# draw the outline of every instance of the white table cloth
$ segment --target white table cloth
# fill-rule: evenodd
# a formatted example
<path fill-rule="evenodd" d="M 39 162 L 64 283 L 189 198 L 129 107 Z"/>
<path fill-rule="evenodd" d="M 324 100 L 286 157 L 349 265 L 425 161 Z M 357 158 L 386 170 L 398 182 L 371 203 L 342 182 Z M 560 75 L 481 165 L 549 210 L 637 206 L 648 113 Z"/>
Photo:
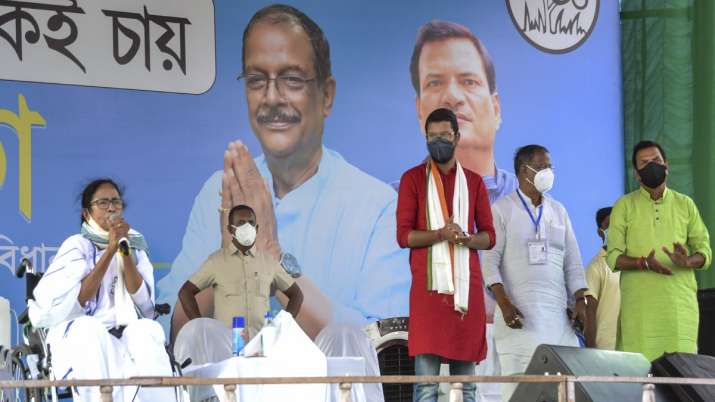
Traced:
<path fill-rule="evenodd" d="M 327 358 L 327 366 L 325 371 L 312 369 L 298 361 L 293 361 L 272 357 L 246 357 L 238 356 L 220 362 L 187 368 L 183 375 L 204 378 L 276 377 L 331 376 L 362 376 L 366 375 L 365 361 L 363 357 Z M 298 400 L 308 402 L 334 402 L 339 401 L 339 392 L 338 385 L 334 384 L 329 387 L 325 384 L 302 385 L 290 384 L 288 385 L 239 385 L 236 390 L 236 402 L 261 402 Z M 226 400 L 223 385 L 211 386 L 191 387 L 191 401 L 201 401 L 216 397 L 222 402 L 233 402 Z M 357 402 L 367 402 L 362 384 L 353 384 L 352 401 Z"/>

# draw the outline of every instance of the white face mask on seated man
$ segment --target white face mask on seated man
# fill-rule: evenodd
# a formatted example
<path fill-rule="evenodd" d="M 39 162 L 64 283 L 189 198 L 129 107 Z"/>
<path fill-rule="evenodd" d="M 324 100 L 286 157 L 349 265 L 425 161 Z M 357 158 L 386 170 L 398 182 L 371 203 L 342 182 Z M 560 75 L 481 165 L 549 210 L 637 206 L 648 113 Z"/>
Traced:
<path fill-rule="evenodd" d="M 247 247 L 252 245 L 255 241 L 257 233 L 255 226 L 248 222 L 247 222 L 240 226 L 231 225 L 234 229 L 234 237 L 238 242 L 240 244 Z"/>

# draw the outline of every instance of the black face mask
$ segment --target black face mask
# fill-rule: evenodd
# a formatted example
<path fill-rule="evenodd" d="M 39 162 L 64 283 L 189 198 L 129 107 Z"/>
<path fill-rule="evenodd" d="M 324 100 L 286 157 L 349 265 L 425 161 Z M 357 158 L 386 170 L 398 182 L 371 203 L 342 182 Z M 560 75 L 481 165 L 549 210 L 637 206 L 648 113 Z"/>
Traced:
<path fill-rule="evenodd" d="M 453 143 L 443 138 L 438 138 L 434 140 L 427 143 L 427 147 L 430 155 L 433 160 L 438 163 L 441 164 L 445 163 L 452 159 L 454 152 L 455 147 Z"/>
<path fill-rule="evenodd" d="M 655 162 L 649 162 L 648 164 L 638 171 L 642 184 L 651 189 L 655 188 L 661 185 L 665 180 L 667 175 L 666 172 L 666 166 L 659 164 Z"/>

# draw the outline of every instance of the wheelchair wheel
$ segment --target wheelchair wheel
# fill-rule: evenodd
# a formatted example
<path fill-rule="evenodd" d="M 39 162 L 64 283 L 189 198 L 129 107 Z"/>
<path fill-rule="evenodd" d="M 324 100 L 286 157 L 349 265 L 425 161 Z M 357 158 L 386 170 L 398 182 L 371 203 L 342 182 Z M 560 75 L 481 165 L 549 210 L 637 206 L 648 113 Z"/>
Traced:
<path fill-rule="evenodd" d="M 14 353 L 5 360 L 6 364 L 5 368 L 4 379 L 20 381 L 29 379 L 29 372 L 22 360 L 18 358 Z M 0 401 L 5 402 L 13 402 L 32 401 L 31 396 L 32 391 L 26 388 L 5 388 L 0 390 Z"/>
<path fill-rule="evenodd" d="M 34 379 L 28 366 L 25 359 L 26 357 L 27 348 L 23 346 L 13 350 L 11 361 L 11 365 L 13 372 L 13 379 L 18 380 L 27 380 Z M 48 389 L 34 388 L 19 388 L 14 390 L 14 399 L 10 400 L 14 402 L 26 401 L 24 402 L 43 402 L 52 401 Z M 5 402 L 1 398 L 0 401 Z"/>

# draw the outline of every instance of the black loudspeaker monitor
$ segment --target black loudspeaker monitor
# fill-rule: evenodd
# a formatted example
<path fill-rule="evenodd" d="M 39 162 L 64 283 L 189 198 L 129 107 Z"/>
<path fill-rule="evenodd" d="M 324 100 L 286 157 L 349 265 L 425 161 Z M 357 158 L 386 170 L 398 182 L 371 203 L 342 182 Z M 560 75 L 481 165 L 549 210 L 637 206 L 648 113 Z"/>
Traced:
<path fill-rule="evenodd" d="M 703 355 L 699 355 L 687 353 L 666 353 L 659 358 L 653 361 L 652 370 L 655 375 L 664 377 L 699 378 L 715 378 L 715 357 Z M 715 386 L 697 385 L 684 385 L 670 384 L 664 386 L 671 394 L 675 400 L 683 402 L 710 402 L 715 401 Z"/>
<path fill-rule="evenodd" d="M 547 345 L 539 345 L 536 350 L 527 368 L 526 374 L 534 375 L 555 374 L 585 376 L 630 376 L 645 377 L 650 373 L 651 363 L 641 354 L 594 349 Z M 575 383 L 576 402 L 642 402 L 642 388 L 640 384 L 609 383 Z M 550 383 L 520 383 L 509 401 L 514 402 L 558 402 L 558 388 L 556 384 Z M 656 401 L 665 401 L 660 390 L 657 390 Z"/>
<path fill-rule="evenodd" d="M 715 288 L 711 288 L 709 289 L 702 289 L 698 291 L 698 297 L 700 313 L 699 331 L 698 338 L 698 353 L 704 355 L 715 356 Z"/>

